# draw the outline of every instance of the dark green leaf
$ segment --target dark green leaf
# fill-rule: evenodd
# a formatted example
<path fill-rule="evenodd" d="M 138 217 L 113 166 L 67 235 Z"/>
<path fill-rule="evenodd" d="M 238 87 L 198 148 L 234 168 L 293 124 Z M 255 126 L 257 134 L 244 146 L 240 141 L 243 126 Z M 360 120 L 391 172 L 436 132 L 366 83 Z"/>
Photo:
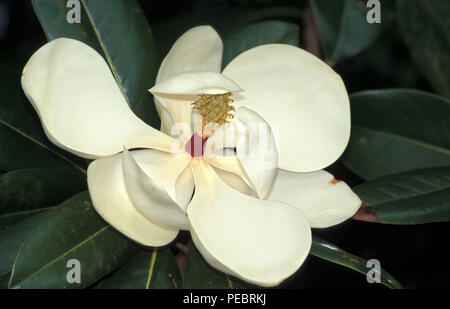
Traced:
<path fill-rule="evenodd" d="M 188 252 L 185 271 L 184 273 L 183 288 L 188 289 L 223 289 L 244 288 L 241 284 L 230 278 L 229 276 L 214 269 L 209 265 L 207 263 L 200 254 L 193 243 L 191 242 Z"/>
<path fill-rule="evenodd" d="M 297 25 L 286 22 L 276 21 L 266 21 L 249 25 L 235 32 L 228 35 L 224 38 L 223 67 L 224 67 L 232 60 L 241 53 L 251 48 L 265 44 L 280 43 L 298 46 L 299 42 L 299 28 Z"/>
<path fill-rule="evenodd" d="M 362 51 L 371 45 L 388 26 L 393 16 L 393 5 L 392 1 L 381 1 L 381 23 L 375 23 L 369 24 L 366 17 L 370 9 L 366 7 L 367 1 L 359 0 L 340 0 L 336 1 L 322 0 L 312 0 L 311 3 L 313 13 L 319 32 L 325 55 L 328 60 L 336 63 L 344 59 L 355 55 Z"/>
<path fill-rule="evenodd" d="M 30 234 L 48 213 L 46 212 L 42 212 L 38 214 L 26 219 L 19 223 L 7 229 L 0 232 L 0 246 L 1 250 L 0 259 L 0 289 L 7 288 L 9 279 L 10 278 L 12 266 L 19 250 Z"/>
<path fill-rule="evenodd" d="M 450 101 L 439 96 L 416 90 L 392 89 L 361 92 L 351 96 L 352 125 L 352 132 L 349 145 L 343 157 L 344 164 L 355 173 L 365 179 L 371 179 L 394 173 L 422 168 L 450 165 Z"/>
<path fill-rule="evenodd" d="M 159 248 L 155 248 L 152 252 L 144 251 L 139 251 L 133 258 L 107 278 L 101 281 L 95 288 L 108 289 L 169 289 L 181 287 L 181 276 L 174 256 L 168 248 L 163 249 Z"/>
<path fill-rule="evenodd" d="M 397 19 L 399 27 L 406 42 L 413 60 L 418 68 L 431 84 L 435 90 L 447 97 L 450 97 L 450 18 L 450 2 L 447 0 L 399 0 L 397 3 Z"/>
<path fill-rule="evenodd" d="M 27 101 L 22 92 L 20 84 L 20 76 L 11 72 L 2 65 L 0 68 L 0 93 L 3 95 L 0 103 L 0 170 L 8 171 L 25 168 L 54 168 L 80 172 L 85 173 L 84 170 L 65 156 L 44 144 L 42 128 L 32 109 L 31 104 Z"/>
<path fill-rule="evenodd" d="M 97 214 L 93 208 L 87 192 L 83 192 L 69 199 L 56 208 L 50 211 L 35 229 L 25 242 L 18 253 L 13 266 L 12 273 L 8 287 L 13 288 L 81 288 L 89 286 L 111 272 L 132 256 L 136 249 L 134 245 L 102 220 Z M 81 283 L 69 283 L 66 278 L 69 269 L 66 265 L 72 259 L 77 259 L 81 265 Z"/>
<path fill-rule="evenodd" d="M 78 176 L 65 171 L 52 169 L 31 169 L 29 170 L 18 170 L 3 174 L 0 177 L 0 230 L 19 221 L 30 216 L 56 206 L 75 194 L 82 191 L 86 190 L 86 182 Z"/>
<path fill-rule="evenodd" d="M 65 1 L 43 0 L 33 0 L 33 6 L 48 39 L 50 40 L 60 37 L 68 37 L 83 41 L 99 51 L 106 59 L 120 88 L 131 108 L 141 119 L 154 126 L 158 124 L 158 118 L 148 90 L 153 86 L 157 71 L 157 57 L 154 45 L 153 37 L 145 16 L 136 0 L 81 0 L 82 6 L 81 24 L 69 24 L 66 20 L 67 9 Z"/>
<path fill-rule="evenodd" d="M 152 24 L 152 28 L 154 32 L 155 41 L 158 48 L 160 61 L 164 58 L 178 37 L 191 28 L 200 25 L 211 25 L 219 34 L 225 42 L 227 37 L 239 33 L 241 29 L 255 22 L 269 19 L 284 18 L 298 20 L 301 16 L 301 10 L 296 8 L 280 7 L 274 8 L 257 9 L 249 8 L 217 8 L 197 13 L 179 16 L 173 19 L 166 20 Z M 280 39 L 275 36 L 270 39 Z M 229 53 L 225 50 L 224 54 Z M 226 50 L 228 48 L 225 44 Z"/>
<path fill-rule="evenodd" d="M 347 267 L 356 271 L 364 275 L 366 275 L 372 268 L 367 266 L 367 260 L 361 258 L 345 251 L 330 243 L 315 236 L 313 236 L 313 240 L 311 249 L 310 253 L 313 255 L 325 260 Z M 381 283 L 390 288 L 396 288 L 394 289 L 402 288 L 402 285 L 388 273 L 385 270 L 381 269 L 381 273 L 380 278 Z"/>
<path fill-rule="evenodd" d="M 393 224 L 418 224 L 431 222 L 450 221 L 450 167 L 436 168 L 417 170 L 402 173 L 383 177 L 367 182 L 353 188 L 355 192 L 362 200 L 364 205 L 356 214 L 355 219 L 373 222 Z"/>

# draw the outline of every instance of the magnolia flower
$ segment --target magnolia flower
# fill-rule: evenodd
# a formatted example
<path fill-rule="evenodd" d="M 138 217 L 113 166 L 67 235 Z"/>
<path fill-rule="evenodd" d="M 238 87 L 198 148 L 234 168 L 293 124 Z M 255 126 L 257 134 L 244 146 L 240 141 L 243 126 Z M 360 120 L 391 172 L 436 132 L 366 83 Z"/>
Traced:
<path fill-rule="evenodd" d="M 220 74 L 223 44 L 217 33 L 209 26 L 194 27 L 179 38 L 161 64 L 155 85 L 151 90 L 162 122 L 160 131 L 150 127 L 134 115 L 107 64 L 96 51 L 83 43 L 72 39 L 60 38 L 45 44 L 30 58 L 23 71 L 22 86 L 26 95 L 38 113 L 47 136 L 54 144 L 83 158 L 94 159 L 87 171 L 89 192 L 96 211 L 117 230 L 139 243 L 148 246 L 163 246 L 173 241 L 180 230 L 189 230 L 195 245 L 208 263 L 220 271 L 262 286 L 274 286 L 294 273 L 302 264 L 309 252 L 311 244 L 311 228 L 324 228 L 340 223 L 353 215 L 362 203 L 348 186 L 322 169 L 334 162 L 347 146 L 350 132 L 350 113 L 348 96 L 342 80 L 330 67 L 314 56 L 299 48 L 280 44 L 262 45 L 240 54 Z M 261 124 L 267 130 L 252 130 Z"/>

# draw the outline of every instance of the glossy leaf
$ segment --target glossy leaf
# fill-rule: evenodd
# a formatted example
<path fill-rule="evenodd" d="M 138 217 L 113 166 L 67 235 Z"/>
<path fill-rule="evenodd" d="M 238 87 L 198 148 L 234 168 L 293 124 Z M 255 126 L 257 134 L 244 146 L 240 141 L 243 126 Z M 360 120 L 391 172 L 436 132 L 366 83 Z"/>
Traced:
<path fill-rule="evenodd" d="M 0 232 L 0 246 L 1 250 L 0 259 L 0 289 L 4 289 L 7 288 L 9 279 L 11 274 L 11 270 L 18 251 L 32 232 L 45 217 L 49 212 L 42 212 L 38 214 L 26 219 L 7 229 Z"/>
<path fill-rule="evenodd" d="M 398 0 L 396 9 L 399 28 L 408 47 L 412 58 L 418 68 L 436 91 L 445 96 L 450 97 L 450 25 L 449 19 L 450 11 L 450 2 L 446 0 Z"/>
<path fill-rule="evenodd" d="M 328 261 L 347 267 L 356 271 L 366 276 L 370 270 L 374 268 L 366 266 L 368 261 L 364 259 L 349 253 L 330 243 L 315 236 L 313 236 L 313 240 L 311 249 L 310 253 L 315 256 Z M 380 280 L 382 284 L 390 288 L 396 289 L 403 288 L 401 284 L 394 278 L 388 273 L 385 270 L 381 269 Z"/>
<path fill-rule="evenodd" d="M 0 177 L 0 229 L 14 224 L 30 216 L 57 206 L 65 200 L 77 193 L 86 190 L 86 183 L 83 179 L 76 175 L 62 170 L 48 169 L 31 169 L 27 170 L 18 170 L 3 174 Z"/>
<path fill-rule="evenodd" d="M 190 243 L 189 247 L 184 275 L 183 286 L 184 289 L 224 289 L 243 288 L 243 285 L 233 279 L 229 276 L 214 269 L 209 265 L 207 263 L 200 254 L 193 243 Z"/>
<path fill-rule="evenodd" d="M 157 71 L 157 57 L 151 31 L 146 18 L 137 1 L 133 0 L 81 0 L 82 8 L 81 23 L 69 24 L 66 20 L 67 9 L 65 1 L 41 0 L 33 0 L 34 9 L 48 39 L 52 40 L 59 37 L 68 37 L 83 41 L 99 51 L 106 59 L 120 88 L 131 108 L 141 119 L 154 126 L 158 126 L 158 118 L 148 90 L 153 86 Z"/>
<path fill-rule="evenodd" d="M 87 192 L 83 192 L 69 199 L 53 210 L 51 210 L 30 235 L 20 249 L 14 262 L 11 276 L 8 287 L 13 288 L 81 288 L 89 286 L 111 272 L 127 260 L 134 254 L 136 247 L 127 239 L 103 221 L 97 214 L 93 208 Z M 81 283 L 69 283 L 66 277 L 69 270 L 67 263 L 73 259 L 77 259 L 81 266 Z"/>
<path fill-rule="evenodd" d="M 352 131 L 349 145 L 343 157 L 343 162 L 348 168 L 361 177 L 367 179 L 372 179 L 386 175 L 416 169 L 431 167 L 450 165 L 450 101 L 442 97 L 416 90 L 392 89 L 361 92 L 351 96 L 352 123 Z"/>
<path fill-rule="evenodd" d="M 372 7 L 366 8 L 367 1 L 357 0 L 340 0 L 336 1 L 322 0 L 312 0 L 311 5 L 315 20 L 326 58 L 331 62 L 336 63 L 359 53 L 371 45 L 388 26 L 393 17 L 392 10 L 393 1 L 380 1 L 381 23 L 368 23 L 366 17 Z"/>
<path fill-rule="evenodd" d="M 232 41 L 234 35 L 238 35 L 242 31 L 248 31 L 246 33 L 253 31 L 258 31 L 256 28 L 245 30 L 247 26 L 262 20 L 281 18 L 286 19 L 292 19 L 296 21 L 301 17 L 302 11 L 296 8 L 288 7 L 274 7 L 261 9 L 249 8 L 220 8 L 207 10 L 197 13 L 179 16 L 175 18 L 153 23 L 152 28 L 154 31 L 155 42 L 159 52 L 160 62 L 169 51 L 176 39 L 186 31 L 192 27 L 202 25 L 211 25 L 219 34 L 224 42 L 224 60 L 229 62 L 233 50 L 227 51 L 228 48 L 234 48 L 233 45 L 227 44 L 228 36 Z M 289 33 L 293 30 L 287 30 L 287 27 L 291 29 L 292 25 L 289 26 L 279 24 L 275 26 L 277 27 L 285 33 Z M 263 39 L 267 42 L 270 40 L 280 40 L 280 38 L 273 33 Z M 251 37 L 245 39 L 251 41 Z"/>
<path fill-rule="evenodd" d="M 85 173 L 84 169 L 79 166 L 68 158 L 62 151 L 56 151 L 45 144 L 43 133 L 40 123 L 30 104 L 26 99 L 21 89 L 19 75 L 9 71 L 5 66 L 0 65 L 0 93 L 2 94 L 0 104 L 0 170 L 8 171 L 25 168 L 54 168 Z"/>
<path fill-rule="evenodd" d="M 150 251 L 141 250 L 131 259 L 124 265 L 108 277 L 99 283 L 95 288 L 108 289 L 169 289 L 181 287 L 181 276 L 174 256 L 168 248 L 163 249 L 159 248 L 155 248 Z"/>
<path fill-rule="evenodd" d="M 224 44 L 223 61 L 222 66 L 224 67 L 232 60 L 241 53 L 247 50 L 260 45 L 277 43 L 288 44 L 298 46 L 299 42 L 299 28 L 297 25 L 286 22 L 278 21 L 265 21 L 251 24 L 235 32 L 228 35 L 224 38 Z"/>
<path fill-rule="evenodd" d="M 363 206 L 357 213 L 354 218 L 358 220 L 381 223 L 396 224 L 417 224 L 433 222 L 450 221 L 450 167 L 441 167 L 437 168 L 425 169 L 411 171 L 383 177 L 364 183 L 353 188 L 355 192 L 363 201 Z"/>

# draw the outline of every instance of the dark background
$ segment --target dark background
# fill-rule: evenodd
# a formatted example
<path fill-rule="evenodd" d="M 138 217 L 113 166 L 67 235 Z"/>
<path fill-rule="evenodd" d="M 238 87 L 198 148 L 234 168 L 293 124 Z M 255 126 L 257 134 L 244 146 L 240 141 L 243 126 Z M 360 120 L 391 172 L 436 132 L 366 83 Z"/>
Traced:
<path fill-rule="evenodd" d="M 313 233 L 351 253 L 367 259 L 377 258 L 381 263 L 382 268 L 389 272 L 406 287 L 412 288 L 423 287 L 450 287 L 450 254 L 447 248 L 450 223 L 438 223 L 410 226 L 400 226 L 377 224 L 349 220 L 343 224 L 323 230 L 313 230 Z M 342 77 L 350 93 L 361 90 L 389 88 L 414 88 L 433 92 L 428 84 L 421 78 L 414 66 L 403 42 L 393 25 L 384 32 L 372 46 L 360 54 L 341 63 L 334 68 Z M 46 39 L 29 1 L 25 0 L 0 0 L 0 64 L 20 74 L 25 63 L 35 50 L 45 43 Z M 221 7 L 255 7 L 292 6 L 308 12 L 308 1 L 280 0 L 154 0 L 140 0 L 141 4 L 150 24 L 162 22 L 183 15 L 195 14 L 209 9 Z M 350 269 L 310 256 L 299 272 L 280 286 L 282 288 L 346 288 L 350 287 L 363 288 L 378 288 L 382 285 L 368 284 L 364 276 Z M 352 187 L 362 181 L 338 162 L 328 169 L 337 177 L 345 181 Z M 303 18 L 296 19 L 290 18 L 289 22 L 297 23 L 300 27 L 300 46 L 306 48 L 307 43 L 302 39 L 302 31 L 307 21 Z"/>

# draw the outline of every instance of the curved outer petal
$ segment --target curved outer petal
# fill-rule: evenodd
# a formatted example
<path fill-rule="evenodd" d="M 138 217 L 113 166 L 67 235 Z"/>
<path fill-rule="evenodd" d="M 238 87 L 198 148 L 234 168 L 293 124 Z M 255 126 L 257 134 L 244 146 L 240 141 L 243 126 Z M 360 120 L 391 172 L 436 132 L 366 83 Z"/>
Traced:
<path fill-rule="evenodd" d="M 220 72 L 222 60 L 223 44 L 221 38 L 213 28 L 209 26 L 198 26 L 189 30 L 177 39 L 172 48 L 163 61 L 160 67 L 156 81 L 157 84 L 169 77 L 173 75 L 185 72 L 198 71 L 207 71 Z M 164 109 L 161 103 L 155 100 L 156 107 L 161 119 L 161 131 L 167 134 L 170 134 L 171 125 L 165 123 L 170 121 L 170 116 L 164 115 Z"/>
<path fill-rule="evenodd" d="M 323 170 L 315 172 L 305 173 L 296 173 L 279 170 L 271 191 L 266 199 L 276 201 L 287 203 L 294 206 L 299 209 L 305 214 L 313 228 L 324 228 L 338 224 L 346 220 L 354 215 L 361 205 L 361 201 L 357 195 L 344 182 L 335 180 L 333 175 Z"/>
<path fill-rule="evenodd" d="M 60 38 L 46 44 L 33 54 L 24 68 L 22 78 L 22 86 L 26 95 L 38 113 L 48 138 L 58 146 L 75 154 L 87 158 L 96 158 L 110 155 L 120 152 L 124 144 L 129 148 L 154 148 L 166 151 L 178 151 L 180 147 L 179 142 L 147 125 L 133 114 L 119 88 L 106 62 L 95 50 L 83 43 L 72 39 Z"/>
<path fill-rule="evenodd" d="M 150 160 L 152 160 L 152 165 L 146 165 L 145 169 L 138 164 L 139 156 L 135 159 L 132 153 L 124 148 L 123 157 L 123 167 L 124 181 L 129 197 L 136 209 L 149 219 L 167 228 L 180 229 L 189 230 L 189 223 L 184 210 L 187 206 L 186 198 L 183 199 L 186 204 L 179 204 L 179 197 L 177 200 L 176 183 L 177 179 L 183 172 L 189 164 L 190 159 L 184 156 L 172 157 L 171 159 L 169 154 L 162 158 L 160 157 L 166 155 L 156 151 L 149 151 L 144 155 Z"/>
<path fill-rule="evenodd" d="M 241 54 L 232 61 L 224 70 L 223 74 L 229 77 L 241 86 L 246 91 L 235 96 L 235 106 L 246 106 L 258 112 L 272 127 L 278 126 L 278 134 L 274 134 L 279 154 L 279 168 L 299 172 L 306 172 L 318 170 L 331 164 L 342 154 L 348 142 L 350 133 L 350 111 L 348 95 L 341 79 L 329 66 L 311 54 L 301 49 L 288 45 L 270 44 L 256 47 Z"/>
<path fill-rule="evenodd" d="M 87 172 L 88 176 L 88 183 L 89 191 L 94 207 L 101 217 L 126 236 L 143 245 L 156 247 L 165 245 L 174 240 L 179 230 L 167 229 L 149 220 L 136 210 L 128 196 L 123 179 L 122 166 L 122 153 L 117 155 L 96 160 L 90 164 Z"/>
<path fill-rule="evenodd" d="M 191 234 L 195 244 L 209 264 L 220 270 L 249 282 L 264 286 L 274 286 L 294 273 L 302 264 L 309 252 L 311 244 L 311 232 L 307 220 L 302 213 L 290 205 L 269 201 L 259 200 L 238 192 L 229 187 L 217 176 L 212 167 L 202 159 L 193 159 L 191 165 L 196 185 L 194 196 L 187 210 L 188 217 L 191 223 Z"/>
<path fill-rule="evenodd" d="M 238 175 L 255 191 L 260 199 L 264 199 L 267 195 L 271 188 L 278 169 L 278 153 L 271 128 L 268 124 L 262 117 L 252 110 L 245 107 L 240 107 L 236 112 L 234 120 L 228 126 L 223 126 L 213 134 L 211 140 L 208 139 L 205 146 L 205 159 L 213 165 Z M 236 156 L 226 157 L 217 156 L 216 153 L 222 147 L 234 147 L 236 150 Z"/>

